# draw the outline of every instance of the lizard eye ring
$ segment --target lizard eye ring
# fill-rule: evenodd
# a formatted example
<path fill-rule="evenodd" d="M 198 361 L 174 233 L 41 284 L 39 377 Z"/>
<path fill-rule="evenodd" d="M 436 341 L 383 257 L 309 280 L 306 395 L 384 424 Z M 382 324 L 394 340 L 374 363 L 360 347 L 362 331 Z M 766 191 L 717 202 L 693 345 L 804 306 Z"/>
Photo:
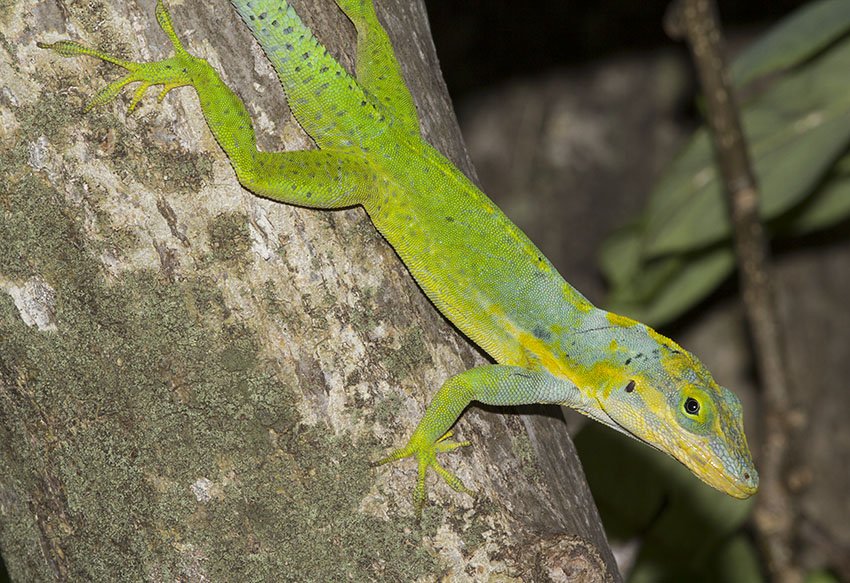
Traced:
<path fill-rule="evenodd" d="M 698 401 L 692 397 L 688 397 L 684 404 L 684 409 L 687 414 L 694 416 L 698 414 L 700 409 L 700 405 Z"/>

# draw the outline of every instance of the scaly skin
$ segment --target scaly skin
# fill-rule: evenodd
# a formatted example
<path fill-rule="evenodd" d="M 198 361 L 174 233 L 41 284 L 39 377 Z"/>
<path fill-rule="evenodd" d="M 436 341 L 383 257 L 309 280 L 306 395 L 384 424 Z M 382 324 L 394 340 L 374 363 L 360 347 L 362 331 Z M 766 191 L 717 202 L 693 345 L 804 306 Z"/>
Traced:
<path fill-rule="evenodd" d="M 231 1 L 277 70 L 295 117 L 320 147 L 319 151 L 258 152 L 250 119 L 243 102 L 227 87 L 207 62 L 186 53 L 174 32 L 169 15 L 160 0 L 156 9 L 157 19 L 173 43 L 176 55 L 158 63 L 130 63 L 68 41 L 43 46 L 66 56 L 84 54 L 101 58 L 131 71 L 99 93 L 88 107 L 108 103 L 127 83 L 142 82 L 129 105 L 132 110 L 150 85 L 163 85 L 160 100 L 174 87 L 189 85 L 197 91 L 208 125 L 230 160 L 241 183 L 257 195 L 287 203 L 326 209 L 362 205 L 435 306 L 499 364 L 474 368 L 449 379 L 437 393 L 406 445 L 376 463 L 381 464 L 413 456 L 419 463 L 413 506 L 420 512 L 425 500 L 425 476 L 431 467 L 457 491 L 468 492 L 459 479 L 437 464 L 437 455 L 466 444 L 450 441 L 450 429 L 471 400 L 493 405 L 555 403 L 568 406 L 675 457 L 709 485 L 741 499 L 756 493 L 758 479 L 744 435 L 740 401 L 731 391 L 718 385 L 698 359 L 645 325 L 596 308 L 566 282 L 532 242 L 450 162 L 420 137 L 417 113 L 386 34 L 376 18 L 371 0 L 336 0 L 358 29 L 357 79 L 352 78 L 324 49 L 290 6 L 279 0 Z"/>

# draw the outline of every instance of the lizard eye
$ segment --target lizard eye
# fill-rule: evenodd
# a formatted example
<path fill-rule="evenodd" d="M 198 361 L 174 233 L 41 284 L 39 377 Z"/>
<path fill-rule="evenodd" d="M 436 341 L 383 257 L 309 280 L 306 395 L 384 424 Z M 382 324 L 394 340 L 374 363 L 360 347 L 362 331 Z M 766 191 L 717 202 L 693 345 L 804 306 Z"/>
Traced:
<path fill-rule="evenodd" d="M 700 409 L 700 405 L 698 401 L 692 397 L 688 397 L 684 404 L 684 408 L 685 412 L 689 414 L 694 416 L 698 414 Z"/>

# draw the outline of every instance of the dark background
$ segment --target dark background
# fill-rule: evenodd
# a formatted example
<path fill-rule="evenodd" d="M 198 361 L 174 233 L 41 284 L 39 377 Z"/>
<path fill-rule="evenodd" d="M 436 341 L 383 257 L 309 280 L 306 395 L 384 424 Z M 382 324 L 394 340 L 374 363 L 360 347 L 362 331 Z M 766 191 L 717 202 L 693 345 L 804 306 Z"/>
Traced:
<path fill-rule="evenodd" d="M 554 69 L 584 64 L 621 52 L 640 52 L 673 45 L 662 29 L 663 16 L 668 3 L 655 0 L 528 0 L 522 2 L 511 0 L 426 0 L 433 35 L 446 81 L 454 100 L 462 99 L 467 93 L 517 77 L 528 77 Z M 799 0 L 722 0 L 717 3 L 723 23 L 731 32 L 761 29 L 806 2 Z"/>

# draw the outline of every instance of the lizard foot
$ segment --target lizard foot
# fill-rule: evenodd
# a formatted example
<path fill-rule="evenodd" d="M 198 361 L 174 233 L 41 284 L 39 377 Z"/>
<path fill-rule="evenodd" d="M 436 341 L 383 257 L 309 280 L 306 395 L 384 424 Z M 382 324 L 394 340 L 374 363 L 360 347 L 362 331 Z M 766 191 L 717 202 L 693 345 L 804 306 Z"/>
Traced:
<path fill-rule="evenodd" d="M 52 50 L 65 57 L 81 55 L 92 56 L 119 66 L 129 71 L 129 75 L 113 82 L 96 94 L 84 109 L 88 111 L 94 107 L 108 103 L 115 98 L 126 85 L 137 82 L 142 83 L 135 92 L 129 106 L 129 112 L 133 111 L 144 95 L 149 87 L 157 85 L 164 86 L 157 97 L 160 102 L 170 90 L 181 86 L 192 85 L 194 76 L 201 68 L 209 67 L 205 60 L 193 56 L 184 49 L 175 32 L 169 15 L 162 1 L 158 0 L 156 8 L 156 17 L 162 29 L 170 39 L 175 51 L 175 56 L 164 60 L 150 63 L 141 63 L 122 60 L 100 51 L 72 41 L 61 41 L 54 43 L 36 43 L 40 48 Z"/>
<path fill-rule="evenodd" d="M 406 446 L 393 451 L 387 456 L 371 464 L 374 467 L 410 457 L 416 457 L 418 464 L 418 475 L 417 482 L 414 492 L 414 507 L 417 517 L 421 517 L 422 510 L 426 499 L 426 488 L 425 481 L 428 468 L 432 468 L 452 488 L 457 491 L 475 497 L 475 492 L 467 488 L 459 478 L 441 466 L 436 459 L 437 454 L 451 451 L 458 448 L 471 445 L 469 441 L 458 442 L 450 439 L 453 433 L 449 431 L 435 442 L 428 444 L 426 440 L 419 437 L 415 432 Z"/>

